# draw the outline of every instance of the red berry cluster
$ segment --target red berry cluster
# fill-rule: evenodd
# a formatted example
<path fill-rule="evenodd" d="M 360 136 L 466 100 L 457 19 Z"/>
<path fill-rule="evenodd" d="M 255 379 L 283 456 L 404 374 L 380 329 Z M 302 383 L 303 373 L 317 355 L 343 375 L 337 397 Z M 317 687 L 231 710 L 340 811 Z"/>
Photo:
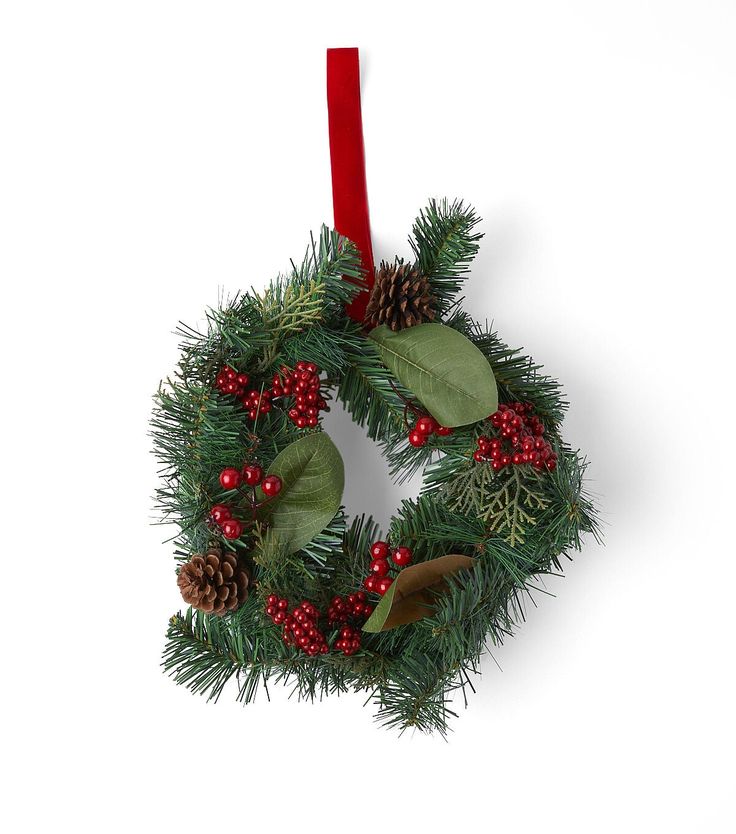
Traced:
<path fill-rule="evenodd" d="M 388 590 L 394 580 L 388 575 L 392 567 L 389 561 L 389 556 L 395 567 L 402 568 L 411 563 L 413 554 L 410 548 L 402 546 L 391 549 L 386 541 L 377 541 L 371 546 L 369 572 L 363 583 L 364 587 L 369 591 L 383 596 Z"/>
<path fill-rule="evenodd" d="M 321 654 L 326 654 L 329 650 L 329 646 L 323 632 L 318 628 L 319 612 L 314 605 L 306 601 L 297 606 L 289 614 L 288 609 L 288 601 L 273 594 L 267 598 L 266 613 L 276 625 L 283 625 L 283 640 L 287 645 L 296 646 L 311 657 Z"/>
<path fill-rule="evenodd" d="M 321 393 L 320 369 L 315 363 L 300 361 L 293 370 L 286 367 L 281 367 L 281 372 L 273 377 L 271 393 L 274 398 L 295 395 L 294 405 L 288 410 L 288 416 L 298 428 L 314 427 L 318 425 L 319 412 L 327 409 L 327 403 Z"/>
<path fill-rule="evenodd" d="M 232 395 L 239 398 L 242 397 L 249 382 L 249 375 L 244 373 L 239 373 L 229 365 L 225 365 L 219 372 L 216 378 L 216 386 L 221 393 Z"/>
<path fill-rule="evenodd" d="M 415 447 L 422 447 L 433 434 L 444 437 L 453 434 L 452 428 L 441 426 L 434 418 L 429 415 L 423 415 L 418 418 L 414 426 L 410 428 L 408 439 L 410 444 Z"/>
<path fill-rule="evenodd" d="M 226 468 L 220 473 L 219 480 L 223 490 L 234 490 L 244 485 L 254 487 L 259 485 L 266 496 L 270 498 L 275 497 L 282 489 L 282 480 L 276 475 L 263 476 L 263 468 L 256 464 L 245 464 L 241 470 L 231 467 Z"/>
<path fill-rule="evenodd" d="M 480 436 L 477 441 L 477 448 L 472 455 L 476 462 L 490 461 L 494 471 L 499 471 L 508 466 L 531 464 L 537 470 L 555 471 L 557 464 L 557 455 L 553 452 L 551 444 L 543 438 L 544 426 L 540 418 L 533 413 L 533 404 L 515 402 L 510 404 L 500 404 L 498 410 L 489 418 L 493 428 L 498 430 L 500 436 L 494 437 Z"/>
<path fill-rule="evenodd" d="M 288 600 L 271 593 L 267 599 L 266 613 L 276 625 L 283 625 L 283 640 L 288 645 L 297 647 L 309 656 L 328 653 L 331 648 L 319 623 L 323 616 L 311 602 L 304 601 L 289 612 Z M 365 621 L 372 611 L 372 607 L 366 603 L 366 596 L 362 591 L 345 597 L 335 596 L 328 609 L 327 622 L 328 627 L 339 627 L 337 639 L 332 647 L 347 656 L 355 654 L 360 647 L 361 639 L 360 624 Z"/>
<path fill-rule="evenodd" d="M 317 427 L 319 420 L 319 412 L 327 410 L 327 403 L 321 391 L 320 368 L 313 362 L 299 361 L 293 370 L 285 366 L 272 378 L 272 387 L 261 390 L 247 388 L 249 381 L 249 374 L 237 373 L 230 365 L 225 365 L 219 372 L 216 378 L 216 386 L 219 391 L 236 397 L 247 411 L 250 419 L 255 420 L 259 414 L 268 414 L 273 408 L 272 400 L 276 398 L 295 396 L 294 404 L 288 409 L 288 416 L 298 428 Z"/>
<path fill-rule="evenodd" d="M 241 471 L 233 467 L 228 467 L 222 470 L 219 477 L 220 484 L 224 490 L 231 491 L 246 487 L 252 487 L 252 492 L 248 498 L 248 506 L 254 519 L 256 510 L 277 495 L 282 490 L 282 481 L 277 475 L 269 475 L 264 478 L 263 468 L 256 464 L 245 464 Z M 213 506 L 210 512 L 211 519 L 222 531 L 224 537 L 231 540 L 239 539 L 243 532 L 245 522 L 233 517 L 233 507 L 220 503 Z M 266 497 L 265 501 L 258 502 L 254 488 L 259 485 Z"/>
<path fill-rule="evenodd" d="M 267 413 L 272 409 L 271 401 L 272 393 L 267 390 L 260 391 L 256 389 L 246 390 L 250 379 L 247 373 L 237 373 L 230 365 L 225 365 L 219 372 L 216 378 L 216 387 L 222 393 L 235 396 L 247 411 L 251 420 L 255 420 L 260 413 Z"/>
<path fill-rule="evenodd" d="M 230 540 L 235 540 L 240 538 L 243 532 L 244 527 L 243 522 L 232 516 L 232 508 L 224 504 L 216 504 L 211 508 L 210 515 L 215 524 L 221 529 L 224 537 Z"/>
<path fill-rule="evenodd" d="M 272 408 L 271 399 L 271 392 L 267 389 L 260 391 L 255 389 L 251 389 L 241 398 L 241 402 L 244 408 L 248 411 L 248 415 L 251 420 L 256 420 L 259 414 L 266 414 L 270 412 Z"/>
<path fill-rule="evenodd" d="M 341 651 L 346 656 L 351 656 L 357 652 L 361 644 L 361 632 L 358 626 L 367 620 L 374 609 L 366 601 L 365 592 L 359 591 L 343 598 L 339 596 L 334 597 L 328 610 L 328 621 L 332 626 L 341 625 L 338 637 L 333 646 L 336 650 Z M 352 624 L 348 622 L 349 618 L 353 620 Z"/>
<path fill-rule="evenodd" d="M 335 596 L 331 602 L 328 611 L 328 620 L 331 625 L 345 624 L 352 618 L 360 620 L 364 620 L 368 618 L 374 609 L 367 602 L 365 592 L 359 591 L 345 597 Z"/>

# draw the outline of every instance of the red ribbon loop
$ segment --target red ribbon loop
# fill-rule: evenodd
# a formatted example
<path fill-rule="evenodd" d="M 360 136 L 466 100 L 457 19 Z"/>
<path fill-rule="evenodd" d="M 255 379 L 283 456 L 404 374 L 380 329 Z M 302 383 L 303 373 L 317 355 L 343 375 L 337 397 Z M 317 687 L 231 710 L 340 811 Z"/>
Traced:
<path fill-rule="evenodd" d="M 359 52 L 357 48 L 327 49 L 327 93 L 334 218 L 335 227 L 338 232 L 353 241 L 360 251 L 366 279 L 370 288 L 374 281 L 374 264 L 370 231 L 360 93 Z M 367 305 L 368 293 L 360 293 L 348 307 L 347 312 L 355 321 L 362 322 Z"/>

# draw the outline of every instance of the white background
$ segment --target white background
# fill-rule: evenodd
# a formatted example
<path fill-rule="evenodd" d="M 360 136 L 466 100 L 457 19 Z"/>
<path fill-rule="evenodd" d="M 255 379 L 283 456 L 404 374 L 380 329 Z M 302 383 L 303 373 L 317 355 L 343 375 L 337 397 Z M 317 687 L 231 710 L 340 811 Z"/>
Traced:
<path fill-rule="evenodd" d="M 732 832 L 734 770 L 733 304 L 727 300 L 736 277 L 736 9 L 733 2 L 613 2 L 289 3 L 91 2 L 19 2 L 0 5 L 0 250 L 3 293 L 3 633 L 1 649 L 5 831 L 406 831 Z M 486 660 L 470 708 L 454 721 L 450 741 L 379 730 L 358 695 L 311 706 L 287 701 L 282 691 L 243 710 L 228 692 L 216 707 L 177 687 L 158 669 L 166 619 L 180 605 L 165 530 L 149 526 L 156 471 L 146 431 L 153 391 L 176 360 L 176 321 L 196 322 L 221 289 L 260 285 L 304 252 L 309 230 L 332 218 L 323 66 L 326 46 L 361 46 L 367 164 L 376 257 L 404 254 L 411 220 L 429 196 L 463 196 L 478 207 L 486 236 L 467 293 L 469 307 L 562 378 L 571 402 L 566 435 L 590 455 L 592 484 L 603 508 L 607 545 L 589 545 L 530 613 L 518 636 Z M 347 506 L 389 517 L 399 500 L 373 447 L 346 419 L 329 419 L 348 466 Z"/>

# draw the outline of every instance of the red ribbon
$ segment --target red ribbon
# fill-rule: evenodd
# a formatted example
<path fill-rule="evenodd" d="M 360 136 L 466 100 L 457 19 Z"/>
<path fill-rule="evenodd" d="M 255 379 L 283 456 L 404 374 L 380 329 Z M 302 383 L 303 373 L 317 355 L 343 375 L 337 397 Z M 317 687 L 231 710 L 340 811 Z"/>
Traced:
<path fill-rule="evenodd" d="M 361 108 L 359 62 L 358 48 L 327 49 L 327 92 L 334 218 L 335 230 L 355 243 L 360 252 L 366 280 L 370 288 L 374 281 L 374 264 L 370 231 Z M 367 305 L 368 293 L 359 294 L 347 308 L 348 315 L 356 321 L 362 322 Z"/>

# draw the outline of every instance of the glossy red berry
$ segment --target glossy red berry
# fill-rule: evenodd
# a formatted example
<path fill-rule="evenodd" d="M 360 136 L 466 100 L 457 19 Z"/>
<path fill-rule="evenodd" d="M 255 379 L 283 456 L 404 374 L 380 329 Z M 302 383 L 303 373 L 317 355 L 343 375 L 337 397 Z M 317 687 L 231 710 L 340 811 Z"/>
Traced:
<path fill-rule="evenodd" d="M 414 447 L 421 447 L 425 445 L 427 441 L 427 435 L 421 432 L 414 428 L 409 434 L 408 439 L 409 443 Z"/>
<path fill-rule="evenodd" d="M 242 535 L 243 527 L 242 523 L 239 520 L 232 518 L 225 520 L 222 526 L 222 532 L 226 539 L 233 540 L 238 539 Z"/>
<path fill-rule="evenodd" d="M 411 563 L 413 557 L 413 553 L 411 549 L 404 546 L 397 547 L 392 553 L 391 556 L 392 561 L 399 567 L 403 567 Z"/>
<path fill-rule="evenodd" d="M 219 478 L 220 483 L 224 490 L 229 490 L 237 489 L 240 485 L 242 478 L 241 472 L 232 467 L 228 467 L 221 472 Z"/>
<path fill-rule="evenodd" d="M 384 541 L 379 540 L 373 544 L 370 550 L 371 559 L 386 559 L 390 552 L 389 545 Z"/>
<path fill-rule="evenodd" d="M 385 559 L 374 559 L 369 566 L 369 571 L 371 574 L 380 578 L 386 576 L 389 571 L 389 562 Z"/>
<path fill-rule="evenodd" d="M 262 480 L 261 488 L 266 496 L 271 497 L 278 495 L 282 488 L 282 481 L 277 475 L 269 475 Z"/>
<path fill-rule="evenodd" d="M 415 428 L 418 431 L 428 436 L 434 434 L 438 427 L 437 421 L 433 417 L 426 415 L 419 418 L 416 423 Z"/>
<path fill-rule="evenodd" d="M 222 525 L 226 521 L 231 518 L 231 510 L 227 505 L 221 504 L 215 504 L 211 510 L 211 517 L 218 525 Z"/>
<path fill-rule="evenodd" d="M 375 592 L 378 579 L 375 575 L 371 574 L 364 579 L 363 586 L 370 592 Z"/>
<path fill-rule="evenodd" d="M 382 596 L 386 593 L 392 584 L 393 583 L 393 579 L 389 577 L 383 577 L 377 581 L 375 589 L 378 594 Z"/>
<path fill-rule="evenodd" d="M 436 430 L 435 429 L 435 434 L 442 437 L 447 436 L 453 434 L 453 429 L 449 427 L 442 426 L 438 426 Z"/>
<path fill-rule="evenodd" d="M 243 474 L 246 484 L 250 486 L 255 486 L 261 483 L 263 476 L 263 470 L 260 466 L 253 464 L 243 466 Z"/>

